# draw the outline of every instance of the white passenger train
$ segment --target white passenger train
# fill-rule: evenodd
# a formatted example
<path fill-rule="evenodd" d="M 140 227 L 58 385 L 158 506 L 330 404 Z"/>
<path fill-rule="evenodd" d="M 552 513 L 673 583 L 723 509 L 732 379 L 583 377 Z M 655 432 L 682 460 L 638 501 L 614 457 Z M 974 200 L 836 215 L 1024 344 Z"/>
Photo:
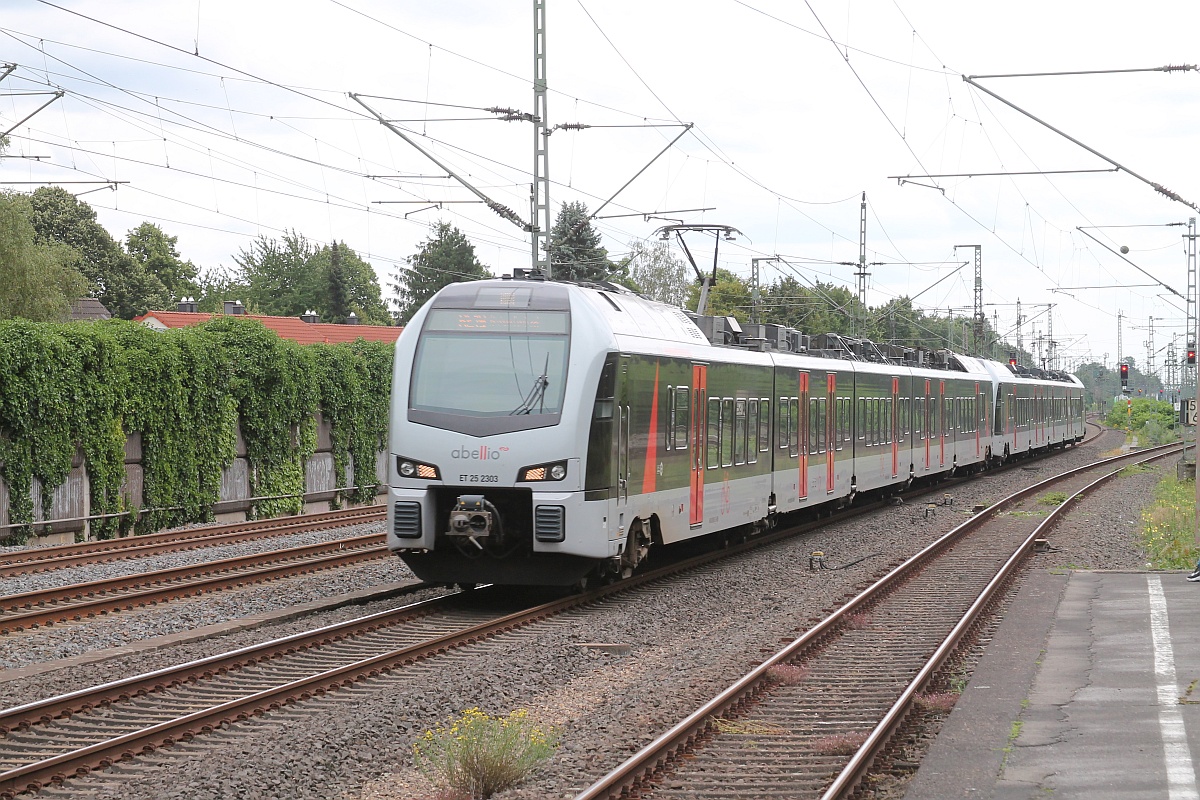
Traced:
<path fill-rule="evenodd" d="M 846 505 L 860 492 L 900 491 L 911 482 L 984 467 L 1018 455 L 1079 442 L 1084 434 L 1083 387 L 1071 374 L 1038 372 L 952 353 L 904 350 L 828 335 L 810 338 L 776 325 L 738 327 L 731 318 L 697 317 L 612 286 L 576 285 L 520 277 L 448 285 L 414 316 L 396 344 L 389 443 L 388 543 L 421 578 L 435 582 L 567 585 L 635 571 L 652 548 L 712 534 L 751 533 L 769 528 L 784 514 L 827 504 Z"/>

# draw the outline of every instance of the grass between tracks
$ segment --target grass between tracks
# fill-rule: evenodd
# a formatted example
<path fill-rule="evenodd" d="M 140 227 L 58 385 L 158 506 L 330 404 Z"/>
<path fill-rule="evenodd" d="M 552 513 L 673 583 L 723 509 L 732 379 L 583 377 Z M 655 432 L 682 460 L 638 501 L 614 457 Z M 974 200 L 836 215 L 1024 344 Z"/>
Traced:
<path fill-rule="evenodd" d="M 1180 481 L 1172 476 L 1166 476 L 1155 488 L 1154 503 L 1142 510 L 1142 541 L 1147 551 L 1150 567 L 1158 569 L 1189 569 L 1197 563 L 1198 550 L 1195 538 L 1196 524 L 1195 481 Z"/>

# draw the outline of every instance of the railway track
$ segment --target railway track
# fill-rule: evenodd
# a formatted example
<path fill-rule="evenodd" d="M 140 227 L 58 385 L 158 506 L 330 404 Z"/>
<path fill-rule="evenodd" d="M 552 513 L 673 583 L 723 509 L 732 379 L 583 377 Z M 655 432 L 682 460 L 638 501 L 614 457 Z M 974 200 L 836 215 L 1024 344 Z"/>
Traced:
<path fill-rule="evenodd" d="M 45 625 L 80 620 L 94 616 L 279 578 L 292 576 L 384 558 L 388 554 L 383 533 L 361 536 L 242 556 L 10 595 L 0 596 L 0 634 L 7 634 Z"/>
<path fill-rule="evenodd" d="M 523 609 L 499 609 L 505 596 L 487 588 L 423 603 L 49 699 L 0 712 L 0 796 L 9 796 L 85 773 L 286 705 L 339 689 L 421 659 L 438 658 L 455 649 L 621 593 L 629 593 L 656 580 L 819 527 L 826 521 L 817 521 L 758 537 L 722 551 L 692 558 L 595 591 Z M 852 510 L 841 517 L 870 512 L 884 506 L 880 503 Z"/>
<path fill-rule="evenodd" d="M 379 521 L 385 517 L 385 509 L 381 504 L 334 511 L 255 521 L 207 526 L 122 538 L 12 551 L 0 553 L 0 578 L 77 566 L 238 543 L 250 540 Z"/>
<path fill-rule="evenodd" d="M 1110 458 L 1051 478 L 1011 495 L 956 527 L 770 658 L 578 796 L 577 800 L 612 798 L 818 798 L 828 800 L 847 797 L 861 784 L 875 760 L 887 761 L 887 744 L 915 705 L 941 703 L 947 698 L 929 693 L 938 670 L 977 627 L 1029 553 L 1077 499 L 1120 472 L 1124 466 L 1163 458 L 1178 452 L 1176 444 Z M 1045 519 L 1021 510 L 1022 504 L 1052 491 L 1060 502 Z"/>

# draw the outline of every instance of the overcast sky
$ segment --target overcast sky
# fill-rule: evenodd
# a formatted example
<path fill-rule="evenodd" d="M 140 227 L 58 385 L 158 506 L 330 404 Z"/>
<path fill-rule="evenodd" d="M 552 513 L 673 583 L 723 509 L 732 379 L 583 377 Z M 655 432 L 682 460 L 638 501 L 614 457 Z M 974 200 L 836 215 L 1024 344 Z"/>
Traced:
<path fill-rule="evenodd" d="M 761 265 L 764 284 L 786 274 L 854 286 L 852 262 L 857 260 L 861 194 L 866 191 L 870 305 L 906 294 L 922 306 L 971 314 L 972 278 L 973 252 L 954 245 L 982 245 L 985 312 L 1010 331 L 1020 299 L 1026 317 L 1025 344 L 1047 328 L 1046 304 L 1054 303 L 1053 334 L 1064 357 L 1116 360 L 1118 310 L 1126 315 L 1123 352 L 1143 364 L 1151 316 L 1159 366 L 1173 332 L 1183 341 L 1184 301 L 1155 281 L 1187 294 L 1185 224 L 1197 211 L 1158 192 L 1131 172 L 1200 206 L 1200 72 L 981 78 L 980 84 L 1124 167 L 1125 172 L 921 178 L 902 184 L 894 176 L 1113 169 L 1113 165 L 964 82 L 963 76 L 1146 68 L 1199 63 L 1200 3 L 1028 2 L 701 0 L 547 0 L 548 122 L 592 124 L 588 130 L 557 130 L 549 139 L 552 208 L 579 199 L 594 210 L 646 166 L 690 122 L 695 126 L 604 208 L 598 225 L 614 258 L 673 220 L 730 225 L 742 233 L 719 249 L 722 266 L 748 277 L 751 258 L 780 254 L 788 263 Z M 441 218 L 462 228 L 497 275 L 531 262 L 529 235 L 480 204 L 432 202 L 477 199 L 348 96 L 354 92 L 481 191 L 528 220 L 534 136 L 530 123 L 497 121 L 484 107 L 533 111 L 533 3 L 529 0 L 200 0 L 6 1 L 0 27 L 0 61 L 19 65 L 0 85 L 0 130 L 11 127 L 50 98 L 29 93 L 61 88 L 66 94 L 12 130 L 10 156 L 0 163 L 0 178 L 22 192 L 40 181 L 56 182 L 87 199 L 116 238 L 149 219 L 177 237 L 182 255 L 207 269 L 228 265 L 253 239 L 295 229 L 316 242 L 344 241 L 372 263 L 384 285 Z M 689 239 L 699 262 L 712 263 L 711 239 Z M 1127 247 L 1140 272 L 1104 247 Z M 121 181 L 115 190 L 84 181 Z"/>

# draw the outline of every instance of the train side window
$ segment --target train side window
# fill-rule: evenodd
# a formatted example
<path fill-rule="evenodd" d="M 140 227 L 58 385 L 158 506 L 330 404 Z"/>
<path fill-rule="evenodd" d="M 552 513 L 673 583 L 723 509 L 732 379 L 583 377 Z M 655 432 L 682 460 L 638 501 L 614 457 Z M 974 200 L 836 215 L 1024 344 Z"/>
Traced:
<path fill-rule="evenodd" d="M 789 432 L 791 425 L 790 420 L 788 400 L 786 397 L 780 397 L 778 407 L 779 420 L 778 423 L 778 445 L 779 449 L 786 449 L 789 445 Z"/>
<path fill-rule="evenodd" d="M 747 403 L 745 399 L 739 398 L 734 401 L 733 455 L 733 464 L 746 464 L 746 443 L 748 415 Z"/>
<path fill-rule="evenodd" d="M 868 427 L 867 442 L 869 446 L 878 446 L 878 416 L 879 418 L 878 401 L 875 397 L 868 400 Z"/>
<path fill-rule="evenodd" d="M 667 385 L 667 413 L 668 423 L 665 436 L 665 449 L 669 451 L 673 449 L 673 445 L 675 432 L 676 412 L 676 399 L 673 386 Z"/>
<path fill-rule="evenodd" d="M 673 448 L 679 450 L 687 450 L 690 405 L 689 400 L 689 386 L 679 386 L 674 389 L 673 428 Z"/>
<path fill-rule="evenodd" d="M 788 399 L 788 416 L 789 420 L 788 435 L 787 439 L 789 451 L 789 456 L 794 458 L 799 455 L 800 441 L 800 432 L 804 430 L 803 424 L 800 418 L 800 411 L 801 407 L 798 398 L 793 397 Z"/>
<path fill-rule="evenodd" d="M 891 397 L 880 399 L 881 419 L 881 444 L 891 444 L 893 437 L 893 401 Z"/>
<path fill-rule="evenodd" d="M 714 469 L 719 466 L 720 454 L 721 400 L 717 398 L 709 398 L 707 412 L 708 418 L 706 446 L 706 465 L 708 469 Z"/>
<path fill-rule="evenodd" d="M 886 398 L 884 402 L 885 434 L 885 444 L 892 444 L 895 438 L 895 411 L 894 400 L 891 398 Z"/>
<path fill-rule="evenodd" d="M 771 408 L 770 400 L 767 398 L 761 398 L 759 405 L 759 425 L 757 437 L 757 448 L 759 452 L 768 452 L 770 447 L 770 422 L 771 418 L 770 414 Z"/>
<path fill-rule="evenodd" d="M 874 442 L 874 403 L 872 399 L 867 398 L 860 400 L 863 410 L 861 422 L 862 428 L 860 438 L 864 440 L 867 447 L 873 446 Z"/>
<path fill-rule="evenodd" d="M 827 398 L 820 398 L 818 403 L 819 417 L 818 430 L 819 452 L 824 453 L 828 452 L 829 446 L 828 438 L 829 420 L 828 414 L 829 410 Z"/>
<path fill-rule="evenodd" d="M 890 432 L 891 420 L 889 411 L 891 402 L 890 398 L 879 398 L 877 401 L 877 444 L 884 445 L 890 441 Z"/>
<path fill-rule="evenodd" d="M 733 465 L 734 435 L 735 424 L 734 415 L 734 403 L 732 398 L 725 398 L 721 402 L 720 448 L 721 456 L 721 466 L 728 467 Z"/>
<path fill-rule="evenodd" d="M 850 398 L 843 397 L 838 399 L 838 436 L 836 446 L 836 450 L 842 450 L 846 441 L 847 443 L 851 438 L 851 402 Z"/>
<path fill-rule="evenodd" d="M 913 426 L 914 440 L 924 439 L 924 428 L 923 424 L 924 410 L 924 397 L 918 397 L 913 399 L 914 412 L 913 417 Z"/>
<path fill-rule="evenodd" d="M 746 401 L 747 412 L 746 423 L 746 463 L 756 463 L 758 451 L 758 438 L 760 434 L 760 426 L 759 421 L 760 407 L 758 398 L 753 398 Z"/>
<path fill-rule="evenodd" d="M 834 404 L 832 412 L 834 415 L 834 436 L 832 446 L 837 450 L 841 450 L 843 445 L 844 437 L 844 425 L 845 421 L 844 412 L 844 398 L 836 397 L 834 400 Z"/>
<path fill-rule="evenodd" d="M 808 450 L 810 456 L 816 456 L 818 452 L 821 452 L 821 441 L 817 434 L 817 426 L 821 418 L 820 411 L 817 410 L 817 398 L 813 397 L 809 399 L 809 423 Z"/>
<path fill-rule="evenodd" d="M 858 440 L 865 440 L 867 428 L 867 403 L 866 399 L 860 397 L 858 401 Z"/>
<path fill-rule="evenodd" d="M 884 443 L 884 436 L 883 432 L 884 426 L 883 414 L 884 410 L 884 402 L 882 398 L 876 398 L 872 401 L 874 406 L 873 419 L 874 423 L 873 430 L 873 443 L 878 446 Z"/>

